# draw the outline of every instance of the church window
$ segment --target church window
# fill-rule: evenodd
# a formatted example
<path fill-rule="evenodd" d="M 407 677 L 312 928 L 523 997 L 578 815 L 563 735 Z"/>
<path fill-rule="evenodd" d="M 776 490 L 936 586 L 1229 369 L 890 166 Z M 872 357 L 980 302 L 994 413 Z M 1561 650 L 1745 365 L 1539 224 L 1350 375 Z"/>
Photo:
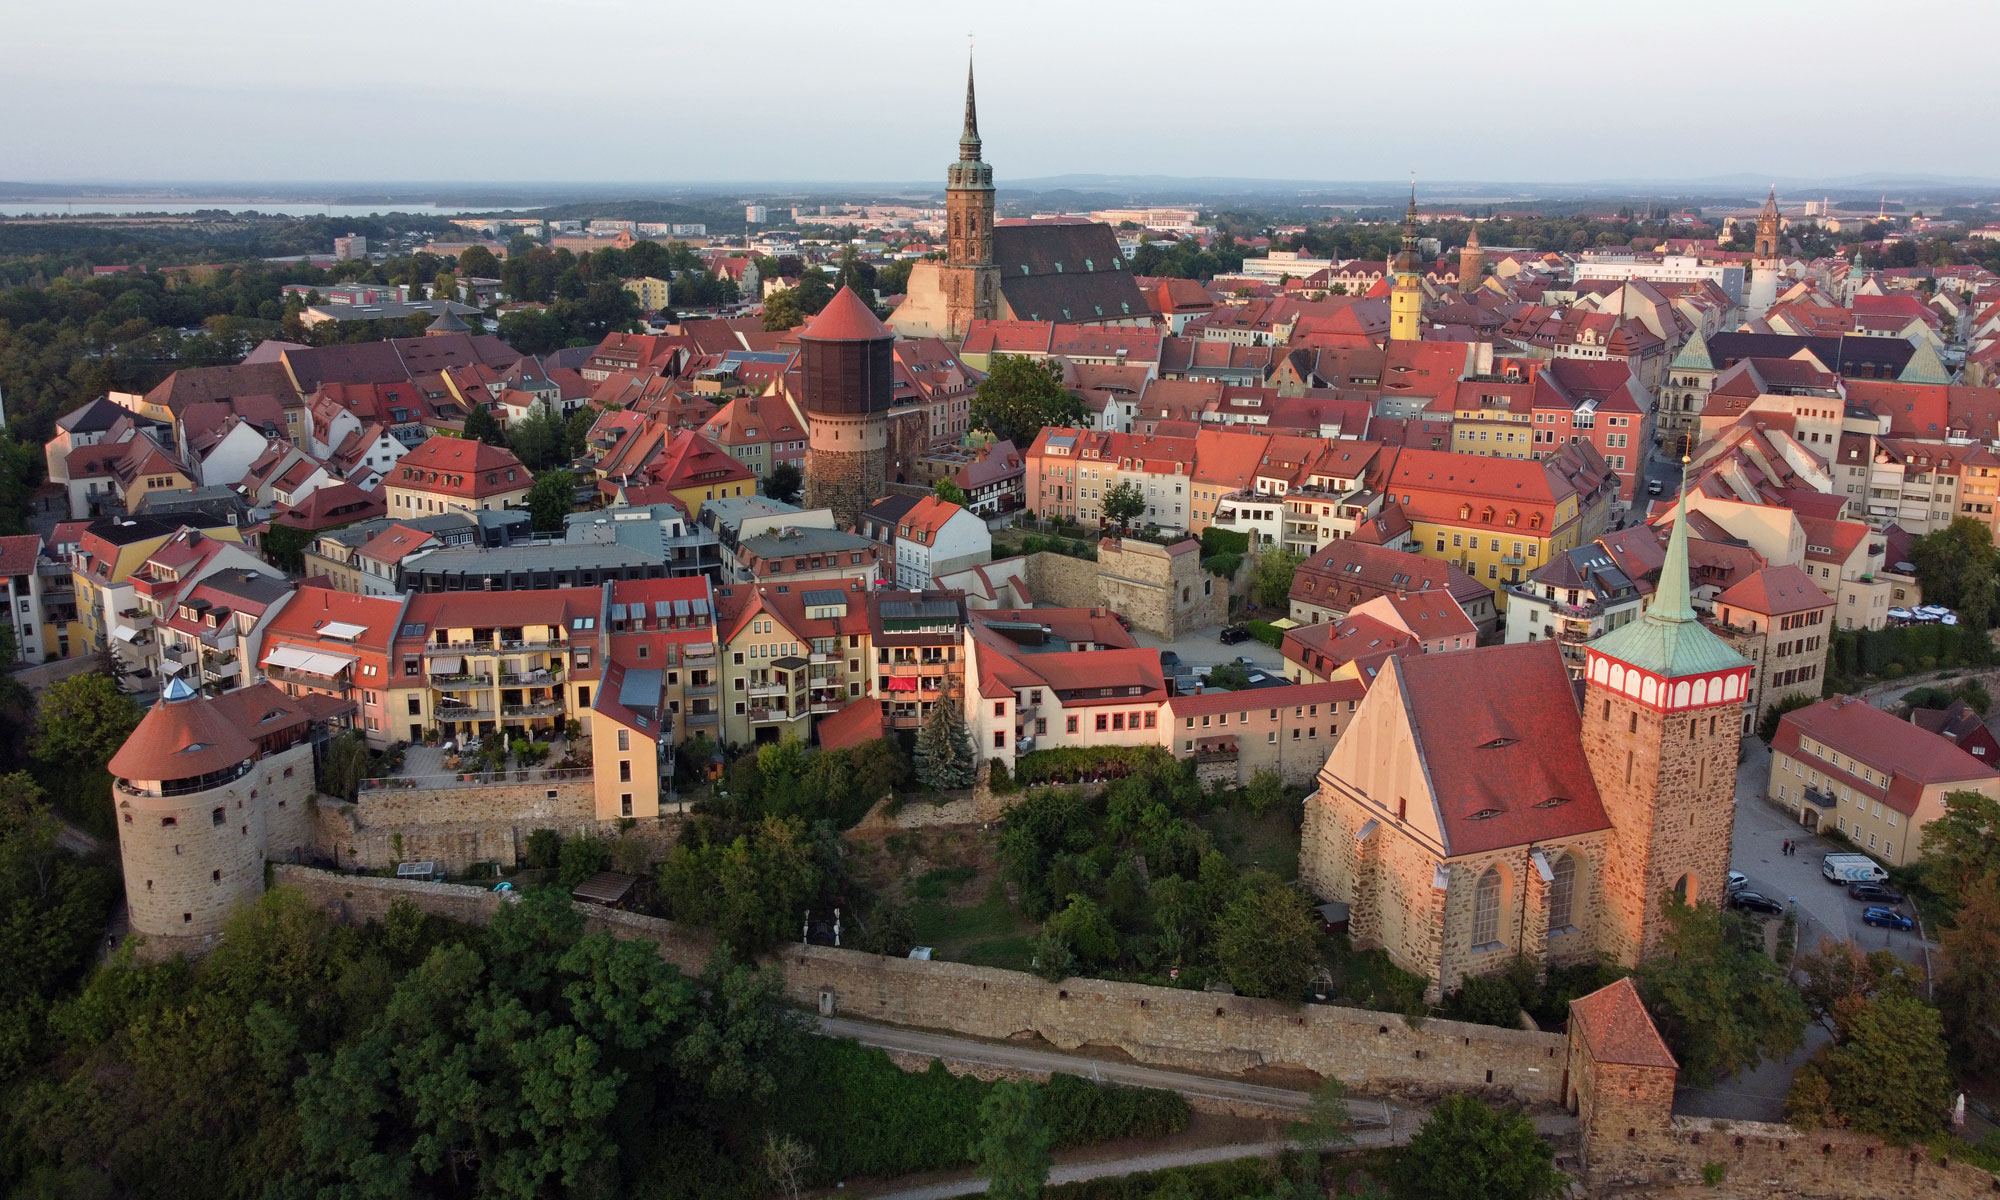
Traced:
<path fill-rule="evenodd" d="M 1499 924 L 1501 889 L 1501 878 L 1497 867 L 1489 867 L 1476 883 L 1472 941 L 1475 950 L 1497 943 Z"/>
<path fill-rule="evenodd" d="M 1573 925 L 1573 906 L 1577 859 L 1574 854 L 1564 854 L 1555 862 L 1549 889 L 1548 928 L 1551 934 L 1566 930 Z"/>

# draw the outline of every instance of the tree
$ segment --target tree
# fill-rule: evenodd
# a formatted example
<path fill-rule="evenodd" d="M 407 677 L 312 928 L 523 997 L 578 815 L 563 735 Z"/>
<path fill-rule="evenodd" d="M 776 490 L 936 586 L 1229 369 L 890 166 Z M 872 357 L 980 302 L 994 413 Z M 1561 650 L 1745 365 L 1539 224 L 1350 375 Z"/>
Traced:
<path fill-rule="evenodd" d="M 1697 1085 L 1753 1067 L 1766 1058 L 1781 1058 L 1799 1048 L 1809 1016 L 1804 1002 L 1787 981 L 1782 969 L 1750 941 L 1753 935 L 1740 917 L 1708 903 L 1690 907 L 1669 893 L 1662 897 L 1666 928 L 1657 955 L 1641 964 L 1637 976 L 1646 1006 L 1681 1066 L 1684 1078 Z"/>
<path fill-rule="evenodd" d="M 1820 697 L 1804 694 L 1794 694 L 1783 698 L 1768 709 L 1757 725 L 1756 735 L 1768 745 L 1775 739 L 1781 719 L 1785 714 L 1818 703 Z"/>
<path fill-rule="evenodd" d="M 1104 494 L 1102 505 L 1104 519 L 1124 529 L 1129 530 L 1132 520 L 1144 512 L 1146 505 L 1144 494 L 1136 483 L 1130 480 L 1121 482 Z"/>
<path fill-rule="evenodd" d="M 1925 826 L 1921 835 L 1919 864 L 1925 882 L 1949 910 L 1957 908 L 1982 880 L 2000 875 L 2000 801 L 1972 791 L 1952 791 L 1943 796 L 1943 814 Z"/>
<path fill-rule="evenodd" d="M 1218 664 L 1211 669 L 1206 679 L 1206 685 L 1213 688 L 1233 691 L 1249 687 L 1249 677 L 1248 670 L 1238 662 L 1231 661 Z"/>
<path fill-rule="evenodd" d="M 1089 968 L 1099 968 L 1110 964 L 1116 960 L 1118 952 L 1117 934 L 1098 905 L 1087 896 L 1071 894 L 1063 908 L 1051 916 L 1045 924 L 1044 932 L 1068 948 L 1077 964 Z"/>
<path fill-rule="evenodd" d="M 1552 1148 L 1536 1132 L 1531 1118 L 1517 1110 L 1496 1110 L 1469 1094 L 1454 1094 L 1437 1104 L 1405 1149 L 1396 1157 L 1392 1172 L 1392 1190 L 1398 1200 L 1543 1200 L 1560 1194 L 1567 1182 L 1555 1168 Z"/>
<path fill-rule="evenodd" d="M 799 466 L 789 462 L 777 462 L 764 482 L 764 493 L 771 498 L 788 503 L 796 503 L 802 495 L 804 480 Z"/>
<path fill-rule="evenodd" d="M 458 297 L 457 283 L 453 273 L 446 271 L 441 271 L 432 278 L 430 285 L 430 298 L 439 301 L 455 301 Z"/>
<path fill-rule="evenodd" d="M 1253 815 L 1261 816 L 1289 800 L 1287 788 L 1280 773 L 1272 768 L 1258 768 L 1253 774 L 1244 789 L 1244 802 Z"/>
<path fill-rule="evenodd" d="M 817 315 L 833 297 L 836 290 L 828 281 L 824 273 L 817 270 L 808 270 L 802 276 L 799 283 L 791 290 L 799 311 L 805 316 Z"/>
<path fill-rule="evenodd" d="M 459 254 L 455 269 L 460 276 L 482 278 L 499 278 L 501 270 L 499 260 L 487 247 L 474 245 Z"/>
<path fill-rule="evenodd" d="M 463 435 L 466 439 L 481 441 L 491 445 L 505 447 L 508 443 L 505 429 L 486 404 L 474 402 L 464 422 Z"/>
<path fill-rule="evenodd" d="M 1251 594 L 1256 603 L 1267 608 L 1283 609 L 1287 607 L 1296 567 L 1303 561 L 1301 556 L 1285 550 L 1266 548 L 1257 556 L 1251 579 Z"/>
<path fill-rule="evenodd" d="M 519 460 L 533 472 L 568 463 L 573 457 L 567 453 L 567 430 L 564 421 L 556 415 L 552 406 L 537 401 L 524 418 L 509 425 L 506 430 L 507 444 Z"/>
<path fill-rule="evenodd" d="M 1957 609 L 1962 623 L 1977 632 L 1987 629 L 1992 608 L 1994 575 L 2000 568 L 2000 550 L 1996 550 L 1989 527 L 1975 518 L 1962 516 L 1954 519 L 1947 528 L 1924 535 L 1911 545 L 1910 554 L 1926 601 Z"/>
<path fill-rule="evenodd" d="M 800 309 L 796 293 L 792 288 L 772 292 L 764 298 L 762 309 L 762 328 L 767 332 L 777 332 L 794 328 L 803 322 L 804 316 Z"/>
<path fill-rule="evenodd" d="M 1021 447 L 1031 444 L 1043 426 L 1079 424 L 1083 417 L 1083 404 L 1061 386 L 1060 368 L 1053 362 L 1012 355 L 993 355 L 987 377 L 978 384 L 971 406 L 971 426 L 986 430 Z"/>
<path fill-rule="evenodd" d="M 542 472 L 537 478 L 524 499 L 531 516 L 532 527 L 539 532 L 556 532 L 564 529 L 564 519 L 574 508 L 576 476 L 566 468 Z"/>
<path fill-rule="evenodd" d="M 913 764 L 918 781 L 932 791 L 951 791 L 972 787 L 976 768 L 972 745 L 959 698 L 956 693 L 947 691 L 934 705 L 917 737 Z"/>
<path fill-rule="evenodd" d="M 1969 889 L 1951 927 L 1940 932 L 1941 953 L 1936 976 L 1936 999 L 1953 1049 L 1971 1072 L 1989 1079 L 2000 1073 L 2000 876 L 1987 875 Z"/>
<path fill-rule="evenodd" d="M 1852 1012 L 1879 995 L 1911 995 L 1911 983 L 1905 963 L 1888 949 L 1865 953 L 1851 942 L 1823 939 L 1817 949 L 1800 957 L 1795 968 L 1805 977 L 1798 990 L 1812 1017 L 1831 1033 L 1837 1033 Z"/>
<path fill-rule="evenodd" d="M 866 303 L 873 305 L 875 301 L 875 287 L 876 271 L 873 266 L 861 258 L 856 247 L 849 245 L 843 249 L 837 268 L 833 285 L 836 291 L 841 287 L 849 287 Z"/>
<path fill-rule="evenodd" d="M 1243 876 L 1241 893 L 1225 907 L 1215 924 L 1215 953 L 1220 968 L 1240 995 L 1295 1000 L 1301 995 L 1317 964 L 1318 932 L 1302 895 L 1294 888 L 1259 870 Z"/>
<path fill-rule="evenodd" d="M 1033 1086 L 1019 1080 L 996 1083 L 979 1106 L 981 1132 L 969 1152 L 987 1181 L 986 1195 L 992 1200 L 1036 1200 L 1042 1193 L 1052 1162 L 1050 1151 L 1052 1137 L 1041 1115 Z"/>
<path fill-rule="evenodd" d="M 93 672 L 68 677 L 51 685 L 41 697 L 39 716 L 30 741 L 31 753 L 42 769 L 42 782 L 62 810 L 102 835 L 113 832 L 108 761 L 136 727 L 143 713 L 109 675 Z"/>
<path fill-rule="evenodd" d="M 1899 994 L 1867 1000 L 1850 1009 L 1841 1024 L 1838 1039 L 1799 1071 L 1787 1103 L 1787 1117 L 1797 1123 L 1836 1123 L 1900 1143 L 1927 1138 L 1943 1129 L 1953 1097 L 1953 1079 L 1939 1011 L 1911 995 Z"/>
<path fill-rule="evenodd" d="M 968 504 L 968 498 L 962 488 L 949 477 L 941 477 L 934 482 L 933 495 L 940 500 L 963 507 Z"/>

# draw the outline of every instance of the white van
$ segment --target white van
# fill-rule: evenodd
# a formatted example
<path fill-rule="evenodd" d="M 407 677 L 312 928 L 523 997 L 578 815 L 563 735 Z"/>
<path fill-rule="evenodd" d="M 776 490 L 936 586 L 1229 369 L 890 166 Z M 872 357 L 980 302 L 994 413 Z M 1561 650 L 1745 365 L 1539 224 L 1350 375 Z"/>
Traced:
<path fill-rule="evenodd" d="M 1887 880 L 1889 873 L 1865 855 L 1854 853 L 1835 853 L 1823 855 L 1821 872 L 1828 881 L 1842 885 L 1858 882 L 1882 882 Z"/>

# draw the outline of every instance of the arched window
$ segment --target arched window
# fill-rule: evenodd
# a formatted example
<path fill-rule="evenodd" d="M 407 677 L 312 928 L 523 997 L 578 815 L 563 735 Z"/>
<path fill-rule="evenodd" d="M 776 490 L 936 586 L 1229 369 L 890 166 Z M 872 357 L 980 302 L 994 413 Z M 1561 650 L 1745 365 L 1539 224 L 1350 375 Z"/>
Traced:
<path fill-rule="evenodd" d="M 1676 882 L 1673 889 L 1676 898 L 1684 904 L 1691 906 L 1698 902 L 1698 890 L 1695 877 L 1691 873 L 1682 875 Z"/>
<path fill-rule="evenodd" d="M 1501 877 L 1497 867 L 1489 867 L 1476 884 L 1472 942 L 1475 949 L 1497 942 L 1498 938 L 1501 894 Z"/>
<path fill-rule="evenodd" d="M 1575 853 L 1568 853 L 1561 856 L 1553 866 L 1553 876 L 1549 885 L 1548 928 L 1552 934 L 1573 926 L 1574 892 L 1578 862 Z"/>

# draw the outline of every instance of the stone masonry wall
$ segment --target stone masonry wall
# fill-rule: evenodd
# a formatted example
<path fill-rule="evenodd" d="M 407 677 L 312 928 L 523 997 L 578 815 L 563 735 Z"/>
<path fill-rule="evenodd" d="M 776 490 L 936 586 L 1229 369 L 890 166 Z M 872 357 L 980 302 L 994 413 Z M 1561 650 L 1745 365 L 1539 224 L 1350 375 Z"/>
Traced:
<path fill-rule="evenodd" d="M 1025 576 L 1029 594 L 1040 604 L 1053 607 L 1095 607 L 1101 604 L 1097 584 L 1097 565 L 1090 561 L 1046 551 L 1026 556 Z M 1139 620 L 1135 615 L 1128 614 L 1128 619 Z"/>
<path fill-rule="evenodd" d="M 545 827 L 564 834 L 601 832 L 604 825 L 595 818 L 593 786 L 589 781 L 561 781 L 482 787 L 365 791 L 354 805 L 321 796 L 314 832 L 317 856 L 346 868 L 383 869 L 404 861 L 435 861 L 450 873 L 459 873 L 476 863 L 517 864 L 529 833 Z"/>
<path fill-rule="evenodd" d="M 1784 1125 L 1675 1117 L 1663 1128 L 1608 1131 L 1608 1139 L 1626 1138 L 1620 1175 L 1588 1173 L 1593 1195 L 1659 1199 L 1697 1197 L 1733 1200 L 1969 1200 L 2000 1195 L 2000 1180 L 1981 1168 L 1934 1157 L 1925 1147 L 1897 1147 L 1865 1135 L 1833 1130 L 1800 1131 Z M 1724 1176 L 1713 1188 L 1703 1182 L 1702 1169 L 1718 1164 Z"/>
<path fill-rule="evenodd" d="M 1140 1063 L 1187 1070 L 1241 1072 L 1262 1066 L 1289 1066 L 1343 1079 L 1356 1091 L 1417 1097 L 1466 1090 L 1537 1105 L 1554 1105 L 1562 1096 L 1566 1044 L 1562 1036 L 1435 1020 L 1413 1029 L 1400 1016 L 1324 1005 L 1291 1006 L 1270 1001 L 1088 979 L 1049 983 L 1031 975 L 948 962 L 895 959 L 821 946 L 790 946 L 775 954 L 790 1000 L 820 1011 L 992 1039 L 1040 1039 L 1066 1051 L 1086 1046 L 1118 1048 Z M 276 882 L 297 887 L 340 920 L 378 920 L 397 897 L 407 897 L 429 912 L 476 924 L 487 921 L 506 897 L 476 888 L 334 874 L 301 867 L 275 867 Z M 667 959 L 687 971 L 698 971 L 710 953 L 708 939 L 662 920 L 583 905 L 590 927 L 654 941 Z"/>

